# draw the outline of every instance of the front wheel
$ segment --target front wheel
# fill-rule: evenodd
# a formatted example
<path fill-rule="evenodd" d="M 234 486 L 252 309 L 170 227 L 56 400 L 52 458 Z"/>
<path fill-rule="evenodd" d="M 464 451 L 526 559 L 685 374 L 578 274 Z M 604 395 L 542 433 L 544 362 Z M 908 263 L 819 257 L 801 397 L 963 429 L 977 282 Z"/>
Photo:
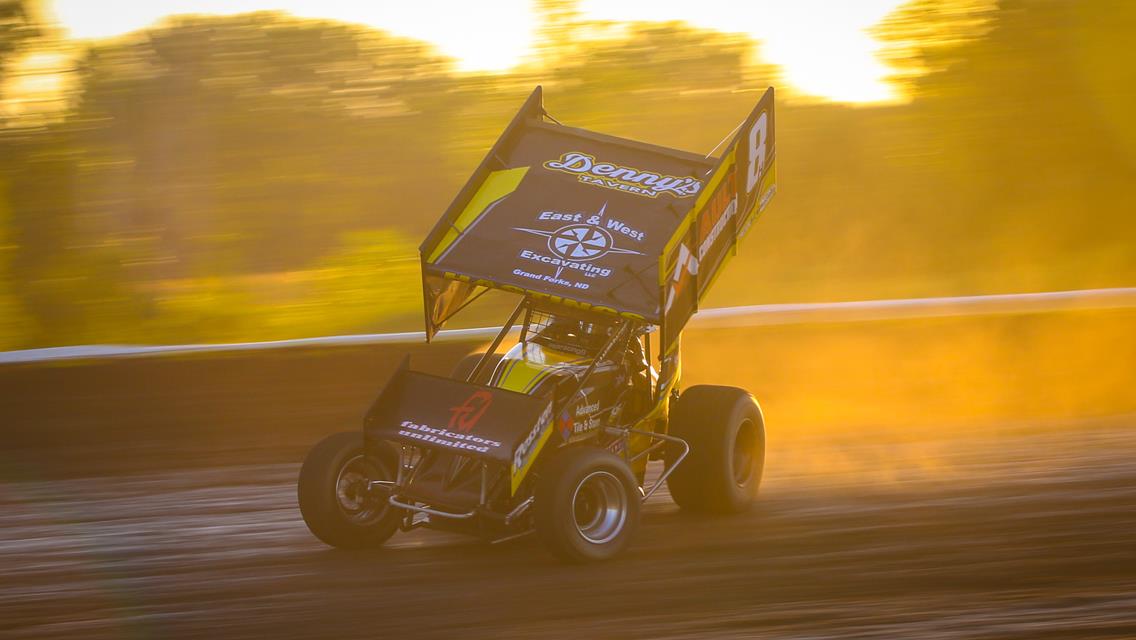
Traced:
<path fill-rule="evenodd" d="M 763 416 L 754 398 L 743 389 L 723 386 L 701 385 L 688 388 L 673 406 L 669 421 L 669 433 L 687 441 L 690 446 L 689 455 L 666 480 L 673 499 L 682 508 L 690 511 L 716 513 L 735 513 L 745 510 L 753 501 L 762 477 L 765 455 L 765 436 Z"/>
<path fill-rule="evenodd" d="M 377 460 L 364 456 L 364 441 L 362 432 L 343 432 L 326 437 L 309 452 L 301 468 L 298 485 L 298 500 L 302 517 L 313 534 L 328 545 L 341 548 L 358 548 L 377 547 L 386 541 L 397 529 L 403 512 L 389 505 L 385 492 L 370 490 L 369 483 L 373 480 L 394 481 L 398 462 L 397 453 L 390 444 L 382 443 Z"/>
<path fill-rule="evenodd" d="M 623 459 L 604 449 L 582 446 L 573 446 L 558 451 L 541 472 L 535 490 L 534 516 L 537 534 L 551 553 L 564 560 L 576 563 L 608 559 L 620 553 L 630 541 L 638 524 L 641 500 L 638 486 L 630 468 Z"/>

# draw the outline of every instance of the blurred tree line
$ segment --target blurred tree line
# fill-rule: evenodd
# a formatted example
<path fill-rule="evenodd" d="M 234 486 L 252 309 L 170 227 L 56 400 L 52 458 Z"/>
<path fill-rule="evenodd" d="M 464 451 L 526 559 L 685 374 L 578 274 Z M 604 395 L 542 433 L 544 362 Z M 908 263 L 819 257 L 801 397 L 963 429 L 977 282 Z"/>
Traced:
<path fill-rule="evenodd" d="M 357 26 L 297 19 L 274 13 L 182 18 L 84 50 L 73 67 L 66 109 L 48 122 L 8 114 L 0 127 L 0 349 L 80 343 L 248 340 L 415 327 L 419 302 L 416 246 L 534 83 L 545 84 L 547 108 L 562 122 L 680 148 L 708 152 L 748 111 L 766 85 L 779 85 L 778 69 L 757 63 L 751 40 L 674 24 L 603 25 L 581 20 L 569 1 L 539 3 L 545 19 L 539 56 L 509 74 L 462 74 L 427 45 Z M 910 101 L 901 105 L 855 107 L 809 100 L 784 89 L 778 109 L 779 196 L 714 292 L 712 304 L 921 296 L 1132 285 L 1136 267 L 1132 193 L 1136 180 L 1136 80 L 1124 37 L 1136 31 L 1136 5 L 1123 0 L 1071 3 L 1060 0 L 916 0 L 878 27 Z M 0 2 L 0 75 L 50 31 L 20 2 Z"/>

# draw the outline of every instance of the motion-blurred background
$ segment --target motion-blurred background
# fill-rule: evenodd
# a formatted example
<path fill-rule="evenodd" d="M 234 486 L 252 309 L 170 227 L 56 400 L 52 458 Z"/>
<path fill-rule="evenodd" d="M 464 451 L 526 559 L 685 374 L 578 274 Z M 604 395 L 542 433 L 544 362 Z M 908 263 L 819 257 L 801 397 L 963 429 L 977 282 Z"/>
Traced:
<path fill-rule="evenodd" d="M 0 8 L 0 350 L 92 343 L 171 343 L 258 340 L 419 328 L 420 300 L 416 246 L 535 83 L 544 84 L 548 111 L 565 123 L 706 154 L 741 120 L 766 86 L 778 87 L 779 194 L 706 306 L 1039 291 L 1132 285 L 1136 280 L 1136 59 L 1130 50 L 1136 5 L 1126 0 L 900 0 L 727 2 L 553 0 L 373 2 L 317 0 L 4 0 Z"/>
<path fill-rule="evenodd" d="M 1136 428 L 1136 2 L 1129 0 L 391 0 L 0 0 L 0 635 L 6 638 L 397 637 L 426 638 L 1132 638 L 1136 623 Z M 416 369 L 444 373 L 476 342 L 362 343 L 53 361 L 37 347 L 251 341 L 421 329 L 418 244 L 534 85 L 542 83 L 548 111 L 563 123 L 707 154 L 748 113 L 767 85 L 777 87 L 778 192 L 703 307 L 1125 288 L 1030 306 L 920 307 L 912 314 L 774 316 L 697 317 L 683 338 L 683 384 L 736 384 L 761 401 L 769 440 L 765 477 L 756 511 L 710 523 L 680 515 L 663 490 L 646 505 L 640 537 L 622 562 L 582 569 L 551 565 L 530 545 L 470 546 L 420 531 L 396 538 L 395 549 L 361 554 L 330 552 L 306 531 L 294 502 L 297 464 L 312 444 L 333 431 L 357 428 L 377 389 L 407 352 Z M 508 308 L 487 298 L 458 319 L 476 327 L 500 322 Z"/>

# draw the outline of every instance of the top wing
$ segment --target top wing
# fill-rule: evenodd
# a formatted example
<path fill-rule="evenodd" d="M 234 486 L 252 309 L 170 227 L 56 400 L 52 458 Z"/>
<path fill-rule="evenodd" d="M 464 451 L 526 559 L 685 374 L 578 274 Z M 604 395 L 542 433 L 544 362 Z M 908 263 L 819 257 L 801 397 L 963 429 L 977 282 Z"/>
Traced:
<path fill-rule="evenodd" d="M 428 337 L 484 288 L 499 288 L 578 307 L 643 319 L 677 336 L 732 248 L 772 193 L 772 89 L 766 94 L 718 161 L 680 151 L 546 122 L 540 87 L 535 89 L 421 246 Z"/>
<path fill-rule="evenodd" d="M 428 297 L 437 302 L 461 287 L 447 281 L 463 282 L 468 294 L 479 285 L 550 297 L 572 304 L 659 322 L 658 256 L 701 192 L 704 174 L 714 163 L 701 156 L 544 122 L 534 106 L 526 104 L 462 193 L 421 248 Z M 444 321 L 444 313 L 455 309 L 448 303 L 433 320 Z"/>

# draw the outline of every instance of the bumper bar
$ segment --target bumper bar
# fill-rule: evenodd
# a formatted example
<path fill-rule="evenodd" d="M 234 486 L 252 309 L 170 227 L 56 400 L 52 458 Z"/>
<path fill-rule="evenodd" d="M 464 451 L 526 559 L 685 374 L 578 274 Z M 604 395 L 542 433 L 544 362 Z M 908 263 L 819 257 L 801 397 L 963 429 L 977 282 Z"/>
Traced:
<path fill-rule="evenodd" d="M 471 518 L 475 516 L 477 512 L 473 511 L 458 513 L 442 511 L 423 506 L 401 502 L 394 496 L 389 497 L 389 503 L 394 506 L 402 509 L 439 517 L 462 520 Z"/>

